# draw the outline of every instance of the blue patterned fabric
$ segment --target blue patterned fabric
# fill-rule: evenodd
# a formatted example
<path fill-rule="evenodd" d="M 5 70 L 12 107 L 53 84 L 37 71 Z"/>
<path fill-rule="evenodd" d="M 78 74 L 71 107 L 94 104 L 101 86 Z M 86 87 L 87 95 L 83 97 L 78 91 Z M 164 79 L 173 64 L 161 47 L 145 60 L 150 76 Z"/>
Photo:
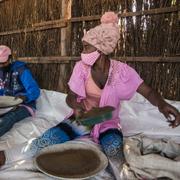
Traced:
<path fill-rule="evenodd" d="M 49 129 L 43 133 L 43 135 L 32 141 L 32 143 L 30 145 L 29 149 L 29 153 L 33 154 L 31 155 L 33 156 L 42 149 L 48 146 L 56 144 L 60 144 L 65 142 L 71 140 L 71 139 L 67 133 L 65 131 L 58 127 L 53 127 Z M 76 137 L 75 135 L 74 138 Z"/>
<path fill-rule="evenodd" d="M 120 131 L 116 129 L 111 129 L 107 131 L 100 135 L 100 144 L 106 155 L 110 157 L 116 157 L 122 155 L 123 147 L 123 136 L 121 132 L 122 131 Z"/>
<path fill-rule="evenodd" d="M 74 130 L 74 129 L 67 124 L 65 125 L 69 127 L 66 129 L 64 128 L 59 125 L 55 127 L 53 127 L 49 129 L 41 136 L 36 139 L 33 140 L 29 146 L 28 151 L 26 152 L 28 155 L 29 156 L 33 156 L 37 153 L 42 149 L 51 145 L 64 143 L 64 142 L 72 140 L 80 136 Z M 123 137 L 122 133 L 118 130 L 117 129 L 113 129 L 113 130 L 108 131 L 100 135 L 100 144 L 106 155 L 110 157 L 120 158 L 122 156 L 123 148 Z M 71 128 L 71 134 L 68 129 L 68 128 Z M 64 124 L 66 123 L 61 123 Z"/>

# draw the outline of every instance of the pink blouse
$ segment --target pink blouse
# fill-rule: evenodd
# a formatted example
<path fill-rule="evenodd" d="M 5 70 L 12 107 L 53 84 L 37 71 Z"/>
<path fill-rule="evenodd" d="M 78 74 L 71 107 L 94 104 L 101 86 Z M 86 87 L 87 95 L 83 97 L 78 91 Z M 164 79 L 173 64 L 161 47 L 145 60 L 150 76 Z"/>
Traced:
<path fill-rule="evenodd" d="M 96 125 L 92 128 L 91 135 L 96 142 L 98 141 L 99 134 L 109 129 L 114 128 L 121 128 L 120 125 L 119 112 L 120 106 L 120 102 L 123 100 L 129 100 L 134 94 L 139 86 L 143 81 L 135 70 L 126 64 L 119 61 L 114 60 L 110 60 L 110 66 L 108 78 L 105 85 L 104 89 L 102 90 L 99 105 L 99 107 L 110 106 L 112 106 L 116 109 L 114 110 L 112 119 Z M 87 93 L 86 84 L 88 79 L 88 75 L 91 74 L 91 66 L 85 65 L 82 61 L 78 61 L 74 67 L 73 72 L 70 79 L 68 83 L 69 87 L 72 91 L 78 95 L 77 102 L 83 101 L 89 96 Z"/>
<path fill-rule="evenodd" d="M 86 97 L 87 98 L 83 99 L 83 102 L 85 106 L 87 111 L 88 111 L 93 107 L 99 107 L 100 100 L 101 96 L 102 90 L 97 86 L 92 77 L 91 73 L 90 71 L 87 79 L 87 82 L 85 86 L 86 93 Z"/>

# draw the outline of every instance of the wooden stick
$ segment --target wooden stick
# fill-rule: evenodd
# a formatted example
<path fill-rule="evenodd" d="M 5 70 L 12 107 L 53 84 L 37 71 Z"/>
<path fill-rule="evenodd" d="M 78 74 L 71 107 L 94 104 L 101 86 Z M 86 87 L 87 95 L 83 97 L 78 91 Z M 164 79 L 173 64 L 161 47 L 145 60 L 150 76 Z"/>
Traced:
<path fill-rule="evenodd" d="M 119 12 L 119 17 L 128 17 L 135 16 L 150 15 L 155 14 L 170 13 L 175 12 L 180 10 L 180 7 L 176 6 L 173 7 L 159 8 L 147 10 L 136 12 L 129 12 L 120 14 Z"/>
<path fill-rule="evenodd" d="M 61 56 L 68 56 L 68 53 L 71 46 L 70 47 L 71 37 L 71 23 L 70 23 L 67 21 L 67 24 L 66 28 L 62 28 L 61 31 Z M 62 14 L 63 18 L 67 20 L 69 19 L 71 18 L 71 8 L 72 0 L 62 0 Z"/>
<path fill-rule="evenodd" d="M 9 31 L 5 32 L 1 32 L 0 35 L 1 36 L 9 35 L 14 34 L 26 33 L 36 31 L 46 30 L 48 29 L 61 28 L 66 27 L 67 23 L 65 22 L 60 22 L 56 24 L 50 24 L 45 26 L 35 27 L 28 28 L 17 30 Z"/>
<path fill-rule="evenodd" d="M 119 13 L 118 12 L 119 17 L 125 18 L 126 17 L 136 16 L 147 15 L 157 14 L 168 13 L 179 11 L 180 11 L 180 7 L 175 6 L 173 7 L 159 8 L 147 10 L 135 12 Z M 71 20 L 69 21 L 73 22 L 86 21 L 99 20 L 101 17 L 101 15 L 95 15 L 93 16 L 89 16 L 75 17 L 71 18 Z"/>
<path fill-rule="evenodd" d="M 47 56 L 45 57 L 19 57 L 18 60 L 23 61 L 29 63 L 38 63 L 42 64 L 47 63 L 69 63 L 71 61 L 76 61 L 80 60 L 80 57 L 78 57 L 72 56 L 74 57 L 66 56 Z M 170 63 L 176 62 L 180 62 L 180 57 L 164 57 L 159 56 L 155 57 L 117 57 L 111 58 L 124 62 L 172 62 Z"/>
<path fill-rule="evenodd" d="M 101 15 L 96 15 L 94 16 L 88 16 L 78 17 L 74 17 L 70 19 L 70 17 L 63 19 L 56 20 L 43 22 L 39 23 L 37 23 L 33 24 L 33 27 L 29 28 L 4 32 L 0 32 L 0 36 L 12 34 L 24 33 L 33 31 L 37 31 L 49 29 L 56 28 L 61 28 L 66 27 L 67 24 L 65 23 L 70 22 L 75 22 L 88 21 L 99 20 L 101 17 Z M 157 14 L 166 13 L 170 13 L 178 11 L 180 11 L 180 7 L 176 6 L 173 7 L 161 8 L 152 9 L 143 11 L 135 12 L 129 12 L 120 14 L 119 12 L 119 17 L 125 18 L 126 17 L 136 16 L 147 15 Z"/>

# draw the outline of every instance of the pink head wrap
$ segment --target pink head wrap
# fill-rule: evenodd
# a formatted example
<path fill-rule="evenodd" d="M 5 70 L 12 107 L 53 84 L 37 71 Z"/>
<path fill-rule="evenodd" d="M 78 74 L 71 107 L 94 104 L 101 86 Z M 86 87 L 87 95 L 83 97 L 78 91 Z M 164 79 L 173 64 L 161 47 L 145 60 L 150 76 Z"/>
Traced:
<path fill-rule="evenodd" d="M 7 61 L 9 56 L 10 54 L 11 56 L 11 49 L 8 47 L 4 45 L 0 45 L 0 63 L 3 63 Z"/>
<path fill-rule="evenodd" d="M 118 16 L 113 12 L 106 12 L 101 18 L 101 24 L 91 29 L 86 33 L 84 35 L 82 39 L 82 41 L 86 41 L 88 43 L 92 45 L 102 52 L 106 55 L 107 55 L 113 52 L 115 48 L 120 37 L 119 33 L 118 22 Z"/>

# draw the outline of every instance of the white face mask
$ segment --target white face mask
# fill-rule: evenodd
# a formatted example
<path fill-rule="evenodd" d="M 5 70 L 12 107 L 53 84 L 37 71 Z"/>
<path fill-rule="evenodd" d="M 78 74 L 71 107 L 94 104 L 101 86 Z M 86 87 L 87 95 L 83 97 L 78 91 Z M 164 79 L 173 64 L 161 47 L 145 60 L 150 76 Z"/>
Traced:
<path fill-rule="evenodd" d="M 99 57 L 100 55 L 100 54 L 97 50 L 90 53 L 86 53 L 88 54 L 81 53 L 81 60 L 86 64 L 92 66 L 96 61 Z"/>

